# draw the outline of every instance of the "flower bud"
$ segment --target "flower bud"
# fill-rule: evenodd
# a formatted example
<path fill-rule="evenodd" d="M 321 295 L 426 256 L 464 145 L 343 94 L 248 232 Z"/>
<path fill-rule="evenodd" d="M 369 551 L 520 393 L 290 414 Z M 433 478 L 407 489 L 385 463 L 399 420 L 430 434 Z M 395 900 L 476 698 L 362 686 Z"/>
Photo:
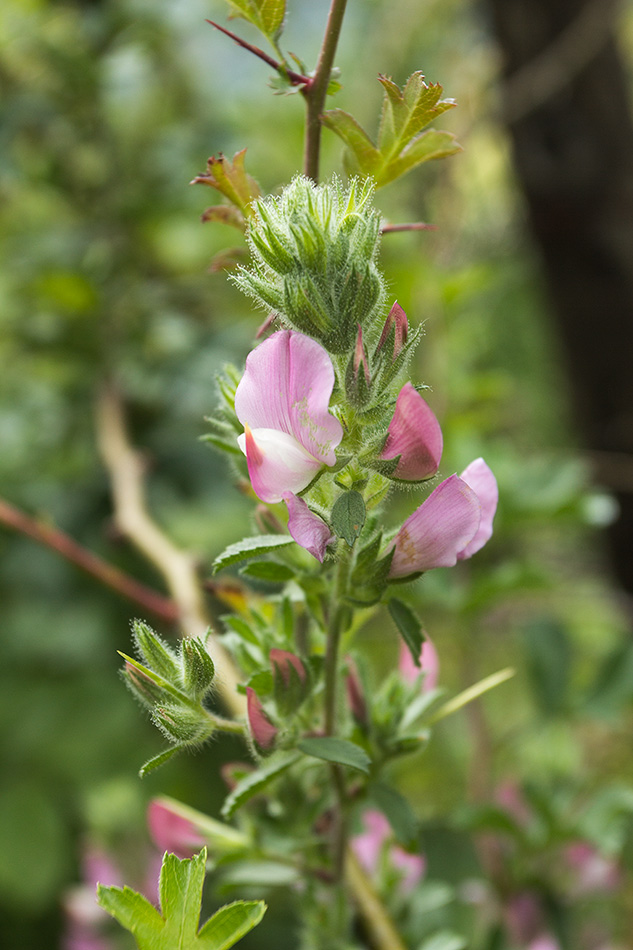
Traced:
<path fill-rule="evenodd" d="M 352 714 L 358 725 L 365 729 L 369 726 L 369 717 L 367 705 L 362 686 L 356 665 L 352 659 L 348 658 L 347 662 L 348 670 L 345 680 L 345 684 L 348 702 Z"/>
<path fill-rule="evenodd" d="M 269 752 L 273 748 L 278 730 L 273 724 L 264 709 L 255 691 L 251 687 L 246 687 L 247 703 L 247 715 L 252 737 L 257 748 L 261 752 Z"/>
<path fill-rule="evenodd" d="M 390 344 L 387 348 L 387 352 L 391 351 L 392 357 L 392 361 L 396 359 L 406 343 L 408 335 L 408 322 L 406 314 L 401 306 L 395 301 L 386 319 L 376 350 L 376 355 L 390 340 Z"/>
<path fill-rule="evenodd" d="M 183 638 L 181 645 L 181 651 L 184 686 L 188 696 L 196 702 L 202 702 L 207 695 L 213 683 L 215 669 L 213 661 L 206 649 L 204 641 L 193 638 Z"/>

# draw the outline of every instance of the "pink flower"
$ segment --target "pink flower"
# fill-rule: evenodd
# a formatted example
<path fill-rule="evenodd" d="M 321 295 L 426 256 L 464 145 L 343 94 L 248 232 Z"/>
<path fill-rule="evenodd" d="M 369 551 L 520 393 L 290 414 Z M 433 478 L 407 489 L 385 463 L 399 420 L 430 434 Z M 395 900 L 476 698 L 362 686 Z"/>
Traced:
<path fill-rule="evenodd" d="M 376 810 L 370 809 L 363 814 L 363 822 L 365 830 L 351 839 L 351 846 L 356 856 L 367 872 L 374 875 L 378 869 L 380 857 L 384 847 L 391 836 L 391 829 L 389 823 L 382 813 Z M 393 845 L 389 850 L 390 863 L 402 873 L 401 888 L 404 893 L 409 893 L 417 884 L 423 876 L 425 868 L 425 862 L 422 856 L 409 853 L 399 846 Z"/>
<path fill-rule="evenodd" d="M 206 841 L 193 823 L 178 813 L 166 802 L 159 799 L 153 799 L 148 807 L 147 814 L 147 821 L 150 834 L 160 851 L 167 851 L 174 854 L 181 859 L 191 857 Z"/>
<path fill-rule="evenodd" d="M 387 439 L 380 455 L 381 460 L 389 460 L 401 456 L 392 477 L 410 481 L 422 480 L 433 476 L 438 470 L 443 448 L 443 439 L 439 422 L 428 405 L 409 381 L 402 388 L 397 398 L 394 415 L 388 429 Z"/>
<path fill-rule="evenodd" d="M 457 561 L 470 557 L 483 546 L 492 534 L 492 524 L 498 501 L 498 491 L 495 477 L 481 457 L 471 463 L 460 476 L 454 475 L 442 482 L 413 514 L 407 519 L 395 538 L 394 551 L 389 577 L 402 577 L 440 567 L 454 566 Z"/>
<path fill-rule="evenodd" d="M 324 465 L 331 466 L 336 461 L 335 450 L 344 435 L 341 424 L 329 411 L 329 402 L 335 381 L 334 370 L 329 355 L 319 343 L 300 333 L 285 330 L 276 332 L 251 352 L 246 361 L 245 373 L 236 390 L 235 411 L 246 432 L 237 441 L 247 458 L 250 480 L 256 494 L 263 502 L 274 503 L 281 501 L 287 493 L 296 494 L 306 488 Z"/>
<path fill-rule="evenodd" d="M 432 641 L 427 638 L 423 642 L 420 654 L 420 666 L 415 664 L 410 651 L 405 645 L 401 643 L 399 661 L 399 670 L 404 680 L 413 685 L 421 674 L 425 674 L 422 686 L 423 692 L 428 692 L 436 688 L 439 675 L 439 658 Z"/>
<path fill-rule="evenodd" d="M 526 950 L 560 950 L 560 945 L 556 939 L 551 934 L 543 933 L 530 943 Z"/>

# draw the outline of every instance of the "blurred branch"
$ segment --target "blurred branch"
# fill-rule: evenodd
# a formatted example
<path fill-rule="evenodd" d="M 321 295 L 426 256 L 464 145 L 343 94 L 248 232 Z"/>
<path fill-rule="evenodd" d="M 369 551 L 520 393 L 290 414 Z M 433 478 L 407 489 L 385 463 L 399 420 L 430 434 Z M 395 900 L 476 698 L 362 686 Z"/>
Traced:
<path fill-rule="evenodd" d="M 513 123 L 532 111 L 568 85 L 579 72 L 589 63 L 605 44 L 613 33 L 614 21 L 620 6 L 620 0 L 588 0 L 576 18 L 538 55 L 507 78 L 502 89 L 503 101 L 503 117 L 506 122 Z"/>
<path fill-rule="evenodd" d="M 115 521 L 119 529 L 129 540 L 162 575 L 178 609 L 179 622 L 185 635 L 203 637 L 207 635 L 211 624 L 204 600 L 202 585 L 197 573 L 195 560 L 191 554 L 178 548 L 158 526 L 148 512 L 145 499 L 144 468 L 141 458 L 130 442 L 126 429 L 124 409 L 119 393 L 112 386 L 104 385 L 99 396 L 96 409 L 96 420 L 99 449 L 105 465 L 110 475 Z M 236 690 L 241 679 L 228 653 L 213 633 L 209 633 L 208 644 L 218 671 L 218 681 L 221 699 L 235 716 L 245 715 L 245 700 Z"/>
<path fill-rule="evenodd" d="M 422 222 L 411 222 L 413 223 L 389 224 L 385 224 L 381 226 L 381 233 L 383 234 L 413 231 L 432 230 L 436 230 L 438 226 Z"/>
<path fill-rule="evenodd" d="M 406 950 L 405 946 L 385 908 L 380 898 L 352 850 L 348 848 L 346 854 L 345 873 L 347 881 L 352 891 L 355 902 L 366 926 L 370 944 L 378 950 Z"/>
<path fill-rule="evenodd" d="M 167 623 L 176 623 L 179 616 L 179 609 L 174 601 L 156 592 L 130 577 L 114 565 L 110 564 L 78 543 L 58 528 L 33 518 L 0 498 L 0 522 L 16 531 L 28 536 L 55 551 L 102 583 L 143 607 Z"/>

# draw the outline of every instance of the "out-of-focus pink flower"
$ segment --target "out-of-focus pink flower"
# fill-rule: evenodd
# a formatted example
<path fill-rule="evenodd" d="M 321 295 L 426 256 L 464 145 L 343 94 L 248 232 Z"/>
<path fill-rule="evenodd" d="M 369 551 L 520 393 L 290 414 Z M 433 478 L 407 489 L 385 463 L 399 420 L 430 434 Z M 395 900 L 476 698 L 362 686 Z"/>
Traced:
<path fill-rule="evenodd" d="M 439 658 L 432 641 L 427 638 L 423 642 L 420 654 L 420 666 L 416 665 L 409 649 L 402 643 L 400 647 L 399 662 L 399 670 L 405 681 L 412 685 L 422 673 L 425 674 L 422 683 L 422 691 L 428 692 L 436 688 L 439 675 Z"/>
<path fill-rule="evenodd" d="M 618 888 L 621 882 L 621 875 L 616 862 L 600 854 L 594 846 L 584 841 L 579 841 L 569 845 L 565 850 L 564 856 L 567 864 L 574 873 L 575 879 L 575 886 L 574 891 L 576 896 L 594 893 L 613 891 Z"/>
<path fill-rule="evenodd" d="M 443 448 L 443 439 L 439 422 L 426 402 L 409 381 L 402 387 L 396 401 L 395 411 L 388 429 L 387 438 L 380 456 L 382 460 L 389 460 L 401 456 L 392 477 L 410 481 L 422 480 L 433 476 L 438 470 Z"/>
<path fill-rule="evenodd" d="M 334 384 L 334 370 L 329 355 L 320 344 L 301 333 L 282 330 L 273 334 L 249 354 L 246 363 L 245 373 L 236 390 L 235 411 L 246 432 L 237 440 L 247 459 L 249 474 L 254 491 L 263 502 L 272 503 L 280 502 L 286 493 L 296 494 L 306 487 L 324 465 L 331 466 L 336 461 L 335 450 L 344 435 L 341 424 L 329 411 L 329 402 Z"/>
<path fill-rule="evenodd" d="M 365 830 L 360 834 L 352 837 L 351 846 L 358 860 L 369 874 L 376 873 L 383 848 L 391 836 L 391 828 L 385 816 L 377 810 L 369 809 L 363 814 L 363 822 Z M 393 845 L 389 850 L 389 858 L 393 866 L 402 872 L 401 890 L 405 893 L 409 893 L 417 884 L 423 876 L 425 868 L 425 862 L 422 856 L 409 853 L 397 845 Z"/>
<path fill-rule="evenodd" d="M 545 933 L 540 935 L 527 946 L 526 950 L 560 950 L 560 943 L 550 934 Z"/>
<path fill-rule="evenodd" d="M 327 546 L 336 540 L 335 536 L 324 521 L 310 509 L 304 500 L 287 491 L 282 495 L 289 511 L 288 529 L 294 540 L 318 560 L 323 562 Z"/>
<path fill-rule="evenodd" d="M 394 345 L 392 359 L 393 360 L 398 356 L 407 340 L 408 332 L 408 321 L 405 312 L 401 306 L 395 301 L 387 317 L 375 352 L 378 353 L 386 343 L 393 327 L 394 333 Z"/>
<path fill-rule="evenodd" d="M 258 696 L 252 688 L 246 687 L 247 703 L 247 715 L 251 734 L 256 745 L 261 751 L 268 751 L 273 747 L 278 730 L 271 722 L 261 703 Z"/>
<path fill-rule="evenodd" d="M 435 568 L 454 566 L 458 560 L 469 558 L 485 544 L 492 532 L 492 524 L 498 500 L 498 491 L 495 477 L 483 459 L 476 459 L 460 476 L 454 475 L 444 480 L 406 521 L 395 538 L 394 551 L 390 572 L 390 577 L 403 577 Z"/>
<path fill-rule="evenodd" d="M 190 858 L 206 841 L 194 824 L 176 812 L 165 802 L 159 799 L 155 799 L 150 804 L 147 811 L 147 821 L 150 834 L 160 851 L 167 851 L 174 854 L 181 859 Z"/>
<path fill-rule="evenodd" d="M 543 911 L 539 898 L 533 893 L 529 891 L 523 891 L 512 896 L 508 901 L 505 907 L 504 913 L 506 925 L 513 945 L 524 947 L 542 932 L 544 922 Z"/>
<path fill-rule="evenodd" d="M 286 687 L 290 685 L 292 673 L 294 671 L 303 685 L 306 681 L 307 676 L 306 670 L 300 658 L 291 652 L 276 648 L 272 648 L 269 653 L 269 657 L 274 670 L 278 671 Z"/>

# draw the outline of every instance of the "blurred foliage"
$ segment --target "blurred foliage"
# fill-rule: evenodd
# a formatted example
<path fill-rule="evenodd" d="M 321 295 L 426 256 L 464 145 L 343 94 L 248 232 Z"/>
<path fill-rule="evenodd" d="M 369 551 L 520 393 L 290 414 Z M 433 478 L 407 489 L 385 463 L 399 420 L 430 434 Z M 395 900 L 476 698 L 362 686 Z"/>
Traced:
<path fill-rule="evenodd" d="M 438 926 L 471 934 L 473 950 L 514 950 L 506 925 L 512 898 L 534 894 L 564 950 L 592 950 L 610 939 L 625 947 L 633 899 L 628 868 L 633 867 L 631 731 L 633 692 L 633 656 L 625 616 L 603 576 L 599 527 L 615 515 L 610 500 L 590 490 L 567 415 L 564 373 L 509 166 L 508 145 L 494 118 L 496 54 L 480 9 L 468 0 L 375 0 L 350 6 L 339 58 L 343 85 L 334 102 L 374 129 L 382 95 L 375 68 L 401 82 L 420 67 L 460 105 L 441 120 L 466 148 L 463 154 L 424 168 L 379 194 L 389 221 L 431 220 L 438 231 L 385 236 L 382 264 L 412 323 L 425 322 L 416 375 L 433 387 L 432 401 L 445 430 L 444 475 L 483 454 L 499 478 L 502 500 L 493 542 L 459 572 L 434 572 L 411 589 L 441 656 L 443 685 L 454 691 L 512 662 L 517 678 L 440 727 L 430 750 L 400 767 L 401 784 L 423 821 L 430 890 L 407 924 L 416 941 Z M 209 263 L 241 239 L 231 227 L 198 221 L 208 199 L 203 189 L 187 187 L 211 154 L 248 148 L 248 168 L 266 192 L 275 189 L 301 165 L 301 97 L 274 96 L 265 88 L 266 68 L 204 25 L 205 16 L 225 16 L 218 1 L 174 0 L 5 0 L 1 7 L 0 248 L 5 266 L 0 281 L 0 492 L 8 500 L 57 524 L 79 541 L 150 585 L 160 586 L 151 569 L 111 531 L 108 483 L 96 452 L 92 406 L 99 382 L 114 376 L 126 394 L 134 440 L 148 454 L 150 507 L 176 541 L 198 553 L 203 566 L 248 528 L 248 504 L 229 484 L 223 462 L 197 440 L 217 400 L 214 376 L 228 359 L 240 366 L 257 322 L 248 304 Z M 127 627 L 135 609 L 27 538 L 0 532 L 3 655 L 0 671 L 3 764 L 0 792 L 0 944 L 5 948 L 62 947 L 64 894 L 81 878 L 82 857 L 94 846 L 108 852 L 132 881 L 142 882 L 152 849 L 143 829 L 145 801 L 160 790 L 214 815 L 223 796 L 217 764 L 241 753 L 229 740 L 194 760 L 183 757 L 141 784 L 135 776 L 139 763 L 157 751 L 156 738 L 117 678 L 116 649 L 128 649 Z M 564 846 L 580 839 L 623 866 L 619 889 L 579 894 L 564 863 Z M 313 61 L 328 5 L 294 0 L 286 34 L 286 46 Z M 290 945 L 283 896 L 272 892 L 257 946 Z M 379 670 L 395 658 L 396 638 L 384 615 L 368 629 Z M 325 132 L 325 171 L 340 170 L 341 142 Z M 498 792 L 511 783 L 522 818 L 498 804 Z M 417 503 L 404 492 L 392 498 L 404 515 Z M 493 839 L 497 865 L 485 857 Z M 631 16 L 622 36 L 633 37 Z"/>

